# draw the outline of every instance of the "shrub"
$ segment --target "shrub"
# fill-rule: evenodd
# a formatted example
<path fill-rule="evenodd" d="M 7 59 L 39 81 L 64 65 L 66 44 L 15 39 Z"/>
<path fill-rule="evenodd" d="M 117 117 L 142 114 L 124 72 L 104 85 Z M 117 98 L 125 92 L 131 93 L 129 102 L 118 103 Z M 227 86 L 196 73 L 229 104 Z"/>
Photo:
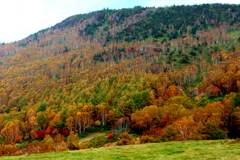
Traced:
<path fill-rule="evenodd" d="M 179 137 L 179 136 L 176 131 L 173 127 L 174 126 L 170 125 L 165 129 L 165 134 L 162 135 L 162 137 L 160 137 L 161 141 L 165 142 L 170 141 L 178 137 Z"/>
<path fill-rule="evenodd" d="M 153 137 L 145 135 L 146 136 L 141 136 L 140 139 L 140 143 L 142 144 L 147 143 L 151 143 L 155 142 L 155 139 Z"/>
<path fill-rule="evenodd" d="M 37 140 L 33 140 L 32 143 L 38 143 L 42 141 L 38 139 Z"/>
<path fill-rule="evenodd" d="M 94 122 L 94 125 L 99 126 L 101 125 L 101 122 L 98 120 Z"/>
<path fill-rule="evenodd" d="M 69 130 L 61 128 L 58 128 L 58 133 L 59 133 L 64 136 L 68 136 L 69 134 Z"/>
<path fill-rule="evenodd" d="M 48 152 L 55 151 L 55 147 L 53 138 L 49 135 L 46 135 L 42 142 L 40 142 L 43 149 L 44 150 Z"/>
<path fill-rule="evenodd" d="M 16 149 L 21 149 L 19 148 L 27 147 L 29 143 L 28 141 L 24 141 L 24 142 L 17 144 L 15 146 Z"/>
<path fill-rule="evenodd" d="M 14 141 L 16 143 L 21 143 L 22 141 L 22 136 L 17 136 Z"/>
<path fill-rule="evenodd" d="M 114 136 L 114 134 L 113 133 L 109 133 L 108 135 L 108 139 L 112 139 Z"/>
<path fill-rule="evenodd" d="M 15 150 L 14 146 L 12 145 L 0 145 L 0 156 L 8 156 L 12 154 Z"/>
<path fill-rule="evenodd" d="M 227 133 L 221 130 L 216 130 L 218 131 L 214 131 L 211 135 L 211 139 L 215 140 L 220 139 L 224 139 L 226 134 Z"/>
<path fill-rule="evenodd" d="M 87 149 L 91 147 L 91 142 L 89 141 L 85 142 L 83 142 L 79 145 L 80 149 Z"/>
<path fill-rule="evenodd" d="M 118 139 L 117 144 L 118 145 L 128 145 L 135 144 L 135 140 L 133 136 L 129 134 L 127 133 L 129 132 L 126 132 L 122 133 Z"/>
<path fill-rule="evenodd" d="M 161 137 L 165 132 L 166 131 L 162 129 L 154 126 L 149 129 L 151 130 L 145 130 L 143 133 L 143 135 L 152 136 L 150 137 L 156 138 Z"/>
<path fill-rule="evenodd" d="M 214 122 L 207 122 L 203 125 L 205 125 L 205 127 L 203 131 L 207 138 L 210 139 L 214 140 L 219 139 L 224 139 L 226 134 L 227 133 L 219 129 L 218 125 Z"/>
<path fill-rule="evenodd" d="M 98 148 L 104 146 L 104 145 L 107 141 L 107 137 L 106 139 L 105 136 L 96 136 L 98 137 L 94 137 L 91 141 L 91 147 L 96 148 Z"/>
<path fill-rule="evenodd" d="M 79 141 L 78 134 L 73 132 L 74 131 L 70 132 L 70 134 L 67 139 L 69 149 L 72 150 L 80 149 L 79 148 L 78 143 Z"/>
<path fill-rule="evenodd" d="M 58 133 L 54 138 L 54 143 L 61 143 L 64 139 L 63 135 L 62 135 Z"/>
<path fill-rule="evenodd" d="M 0 144 L 4 144 L 5 143 L 5 139 L 1 136 L 0 137 Z"/>
<path fill-rule="evenodd" d="M 56 148 L 56 150 L 55 148 L 56 152 L 60 152 L 68 150 L 66 145 L 64 141 L 62 141 L 61 144 L 61 146 Z"/>

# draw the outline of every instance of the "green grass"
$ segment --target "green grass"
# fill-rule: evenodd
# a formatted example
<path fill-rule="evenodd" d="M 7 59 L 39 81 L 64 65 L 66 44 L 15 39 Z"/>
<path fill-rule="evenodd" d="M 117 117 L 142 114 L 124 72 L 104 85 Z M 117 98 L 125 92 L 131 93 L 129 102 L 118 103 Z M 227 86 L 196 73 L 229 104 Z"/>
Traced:
<path fill-rule="evenodd" d="M 235 38 L 233 39 L 240 37 L 240 30 L 233 30 L 235 31 L 230 31 L 228 32 L 231 38 Z"/>
<path fill-rule="evenodd" d="M 147 144 L 135 145 L 121 146 L 91 149 L 82 150 L 78 151 L 74 151 L 56 152 L 44 154 L 38 154 L 30 155 L 3 157 L 0 158 L 2 160 L 17 160 L 15 159 L 24 160 L 53 160 L 51 159 L 60 160 L 95 159 L 98 160 L 139 160 L 143 159 L 158 160 L 175 160 L 202 159 L 200 160 L 214 159 L 235 160 L 240 159 L 240 143 L 230 144 L 231 140 L 209 140 L 207 141 L 192 141 L 174 142 L 170 142 L 154 144 Z"/>

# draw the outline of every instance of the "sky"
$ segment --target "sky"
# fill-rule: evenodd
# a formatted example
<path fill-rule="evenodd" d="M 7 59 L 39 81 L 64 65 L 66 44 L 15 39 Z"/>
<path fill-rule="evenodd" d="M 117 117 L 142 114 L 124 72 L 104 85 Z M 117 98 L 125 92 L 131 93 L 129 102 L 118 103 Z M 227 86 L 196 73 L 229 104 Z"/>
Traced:
<path fill-rule="evenodd" d="M 135 6 L 164 7 L 164 6 L 179 5 L 185 4 L 186 5 L 191 4 L 214 3 L 221 3 L 240 4 L 239 0 L 195 0 L 194 2 L 191 0 L 0 0 L 0 42 L 12 42 L 23 39 L 31 34 L 35 33 L 40 30 L 51 27 L 65 19 L 73 15 L 84 13 L 88 13 L 92 11 L 101 10 L 104 8 L 115 9 L 127 8 L 131 8 Z"/>

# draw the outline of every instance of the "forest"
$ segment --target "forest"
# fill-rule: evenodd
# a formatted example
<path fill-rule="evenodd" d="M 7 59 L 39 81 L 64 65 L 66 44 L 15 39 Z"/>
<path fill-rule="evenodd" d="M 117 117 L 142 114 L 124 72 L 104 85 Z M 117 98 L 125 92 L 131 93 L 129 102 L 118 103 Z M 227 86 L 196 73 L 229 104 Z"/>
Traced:
<path fill-rule="evenodd" d="M 105 9 L 84 14 L 74 15 L 51 27 L 42 30 L 16 42 L 0 44 L 0 156 L 17 155 L 81 149 L 103 147 L 111 144 L 122 145 L 141 143 L 156 143 L 170 141 L 199 140 L 234 138 L 240 138 L 240 5 L 215 3 L 217 4 L 188 5 L 164 7 L 143 7 L 139 6 L 117 10 Z M 78 143 L 79 139 L 96 132 L 102 132 L 107 135 L 95 137 L 89 142 Z"/>

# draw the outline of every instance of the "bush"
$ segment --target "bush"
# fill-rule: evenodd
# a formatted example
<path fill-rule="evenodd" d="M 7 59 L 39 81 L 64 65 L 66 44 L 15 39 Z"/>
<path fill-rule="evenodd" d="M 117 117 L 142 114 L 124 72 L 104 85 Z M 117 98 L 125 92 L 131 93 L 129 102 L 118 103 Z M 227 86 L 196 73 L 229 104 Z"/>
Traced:
<path fill-rule="evenodd" d="M 154 143 L 155 141 L 155 139 L 153 137 L 145 135 L 146 136 L 141 136 L 140 138 L 140 142 L 141 144 L 148 143 Z"/>
<path fill-rule="evenodd" d="M 42 142 L 40 142 L 44 149 L 42 149 L 48 152 L 55 151 L 56 147 L 55 147 L 53 138 L 49 135 L 46 135 Z"/>
<path fill-rule="evenodd" d="M 37 139 L 32 141 L 34 143 L 42 142 L 40 141 L 42 140 Z"/>
<path fill-rule="evenodd" d="M 15 143 L 21 143 L 22 141 L 22 136 L 17 136 L 15 139 Z"/>
<path fill-rule="evenodd" d="M 12 145 L 0 145 L 0 156 L 10 156 L 15 150 L 14 146 Z"/>
<path fill-rule="evenodd" d="M 226 134 L 227 133 L 219 129 L 218 125 L 214 122 L 207 122 L 203 125 L 205 125 L 204 131 L 203 131 L 207 138 L 213 140 L 220 139 L 224 139 Z"/>
<path fill-rule="evenodd" d="M 135 144 L 135 140 L 133 136 L 129 134 L 127 133 L 129 132 L 126 132 L 122 133 L 118 139 L 117 144 L 118 145 L 128 145 Z"/>
<path fill-rule="evenodd" d="M 68 150 L 66 145 L 64 141 L 62 141 L 61 144 L 61 146 L 56 148 L 55 150 L 56 152 L 60 152 Z"/>
<path fill-rule="evenodd" d="M 74 131 L 70 132 L 70 134 L 67 139 L 67 143 L 70 150 L 74 150 L 79 149 L 79 144 L 78 146 L 79 141 L 78 134 L 73 132 Z"/>
<path fill-rule="evenodd" d="M 150 137 L 156 138 L 161 137 L 165 132 L 165 130 L 164 129 L 153 126 L 153 127 L 150 128 L 150 130 L 147 130 L 143 131 L 143 135 L 152 136 Z"/>
<path fill-rule="evenodd" d="M 79 145 L 80 149 L 87 149 L 91 147 L 91 142 L 89 141 L 85 142 L 83 142 Z"/>
<path fill-rule="evenodd" d="M 170 125 L 165 129 L 165 134 L 161 135 L 163 136 L 159 138 L 161 141 L 165 142 L 170 141 L 174 139 L 179 137 L 178 133 L 176 131 L 173 127 L 174 126 Z"/>
<path fill-rule="evenodd" d="M 114 134 L 113 133 L 109 133 L 108 135 L 108 139 L 112 139 L 114 136 Z"/>
<path fill-rule="evenodd" d="M 0 144 L 4 144 L 5 143 L 5 139 L 1 136 L 0 137 Z"/>
<path fill-rule="evenodd" d="M 28 141 L 24 141 L 24 142 L 17 144 L 15 146 L 16 149 L 21 149 L 19 148 L 27 147 L 29 143 Z"/>
<path fill-rule="evenodd" d="M 226 135 L 226 132 L 225 132 L 221 130 L 216 130 L 218 131 L 214 131 L 211 135 L 211 139 L 215 140 L 220 139 L 224 139 Z"/>
<path fill-rule="evenodd" d="M 54 143 L 62 143 L 60 142 L 64 141 L 64 136 L 58 133 L 54 138 Z"/>
<path fill-rule="evenodd" d="M 101 124 L 102 123 L 98 120 L 94 122 L 95 127 L 96 126 L 100 126 Z"/>
<path fill-rule="evenodd" d="M 107 141 L 107 138 L 104 136 L 96 136 L 98 137 L 94 137 L 91 141 L 91 147 L 96 148 L 98 148 L 104 146 L 104 145 Z"/>

